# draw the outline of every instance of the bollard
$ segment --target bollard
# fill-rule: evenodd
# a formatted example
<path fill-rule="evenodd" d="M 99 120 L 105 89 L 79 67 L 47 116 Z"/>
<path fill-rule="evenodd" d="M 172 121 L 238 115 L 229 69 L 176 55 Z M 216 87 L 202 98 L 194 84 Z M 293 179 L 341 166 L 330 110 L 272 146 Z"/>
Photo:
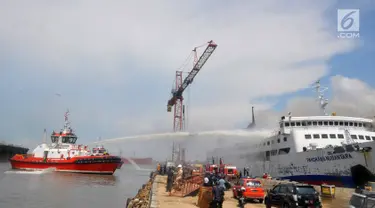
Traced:
<path fill-rule="evenodd" d="M 321 187 L 321 196 L 335 198 L 335 185 L 322 184 Z"/>

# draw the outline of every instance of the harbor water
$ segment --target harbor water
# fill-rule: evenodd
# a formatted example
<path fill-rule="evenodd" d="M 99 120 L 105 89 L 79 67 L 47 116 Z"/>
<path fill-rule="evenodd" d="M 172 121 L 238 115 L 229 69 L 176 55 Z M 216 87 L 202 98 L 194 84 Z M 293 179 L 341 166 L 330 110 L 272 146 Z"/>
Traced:
<path fill-rule="evenodd" d="M 7 208 L 71 208 L 75 207 L 86 208 L 121 207 L 125 207 L 126 198 L 134 196 L 142 185 L 148 179 L 153 166 L 145 166 L 135 167 L 131 165 L 123 165 L 121 169 L 116 171 L 113 176 L 103 175 L 75 174 L 71 173 L 58 173 L 49 170 L 45 171 L 27 172 L 11 170 L 9 163 L 0 163 L 0 208 Z"/>

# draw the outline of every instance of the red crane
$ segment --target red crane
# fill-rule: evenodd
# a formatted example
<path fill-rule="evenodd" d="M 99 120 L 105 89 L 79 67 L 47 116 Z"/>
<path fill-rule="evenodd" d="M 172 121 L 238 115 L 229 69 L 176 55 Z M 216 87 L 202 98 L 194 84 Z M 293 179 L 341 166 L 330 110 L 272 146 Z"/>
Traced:
<path fill-rule="evenodd" d="M 211 40 L 208 44 L 205 50 L 201 56 L 200 56 L 199 60 L 195 62 L 195 64 L 193 68 L 182 83 L 182 71 L 176 71 L 176 76 L 175 87 L 172 92 L 172 96 L 168 102 L 167 109 L 168 112 L 171 112 L 173 106 L 175 106 L 174 111 L 174 132 L 183 130 L 183 116 L 184 112 L 183 97 L 182 95 L 184 91 L 193 81 L 195 77 L 209 58 L 218 45 Z M 196 48 L 192 51 L 196 53 Z"/>

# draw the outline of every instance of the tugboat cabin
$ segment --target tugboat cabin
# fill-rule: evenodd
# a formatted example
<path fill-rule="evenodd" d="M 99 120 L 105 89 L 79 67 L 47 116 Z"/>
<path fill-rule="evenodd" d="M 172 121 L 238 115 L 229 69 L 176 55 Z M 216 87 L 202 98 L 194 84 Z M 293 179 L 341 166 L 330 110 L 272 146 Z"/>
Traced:
<path fill-rule="evenodd" d="M 60 136 L 61 138 L 61 143 L 74 144 L 75 144 L 77 140 L 77 136 L 73 133 L 70 132 L 72 131 L 67 131 L 69 132 L 62 132 L 58 133 L 54 132 L 52 133 L 51 138 L 52 143 L 58 143 Z"/>

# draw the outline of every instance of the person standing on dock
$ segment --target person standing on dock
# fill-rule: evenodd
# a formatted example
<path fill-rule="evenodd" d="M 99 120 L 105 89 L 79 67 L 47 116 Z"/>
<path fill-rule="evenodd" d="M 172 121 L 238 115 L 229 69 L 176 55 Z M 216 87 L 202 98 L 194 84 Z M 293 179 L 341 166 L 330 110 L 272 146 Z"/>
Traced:
<path fill-rule="evenodd" d="M 171 192 L 173 183 L 173 180 L 174 174 L 171 168 L 169 168 L 168 171 L 167 175 L 167 179 L 166 192 Z"/>
<path fill-rule="evenodd" d="M 214 185 L 212 189 L 213 196 L 213 200 L 211 204 L 211 208 L 222 208 L 223 203 L 224 199 L 224 191 L 225 191 L 223 187 L 218 184 L 216 185 Z"/>

